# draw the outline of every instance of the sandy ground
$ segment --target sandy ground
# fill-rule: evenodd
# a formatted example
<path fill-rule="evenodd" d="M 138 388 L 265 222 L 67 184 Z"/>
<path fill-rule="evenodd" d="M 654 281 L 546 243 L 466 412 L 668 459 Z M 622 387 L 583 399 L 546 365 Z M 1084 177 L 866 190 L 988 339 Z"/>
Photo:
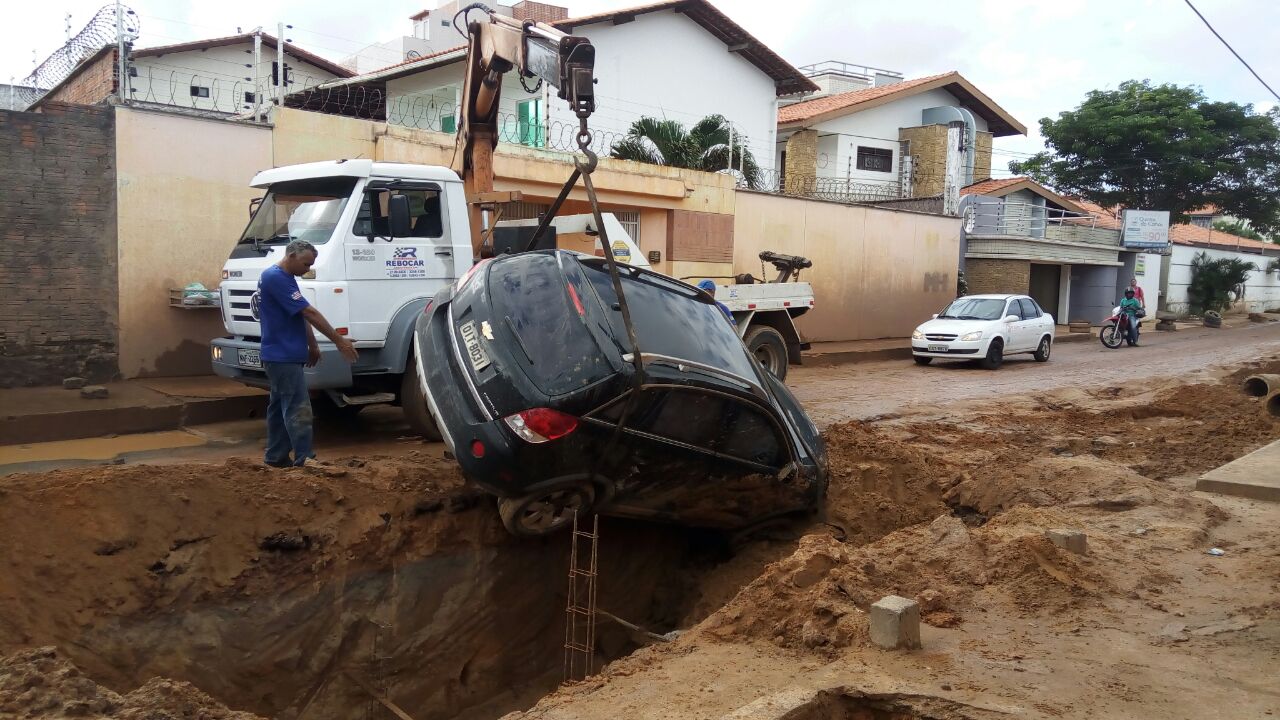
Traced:
<path fill-rule="evenodd" d="M 600 606 L 677 639 L 640 648 L 613 627 L 600 634 L 601 674 L 534 701 L 553 686 L 561 656 L 565 546 L 557 541 L 517 542 L 503 534 L 491 507 L 464 488 L 436 447 L 406 440 L 390 418 L 328 437 L 337 468 L 272 472 L 259 467 L 250 429 L 239 443 L 204 448 L 206 463 L 165 456 L 162 464 L 74 467 L 0 478 L 0 658 L 0 718 L 245 718 L 226 708 L 280 718 L 388 717 L 353 673 L 419 720 L 496 717 L 526 707 L 511 718 L 777 718 L 786 720 L 952 718 L 1265 718 L 1280 708 L 1280 505 L 1197 493 L 1197 475 L 1280 438 L 1280 426 L 1237 388 L 1244 373 L 1280 370 L 1280 334 L 1267 327 L 1153 339 L 1145 349 L 1108 351 L 1095 344 L 1063 346 L 1049 365 L 1015 362 L 998 372 L 892 363 L 801 370 L 792 384 L 825 423 L 833 470 L 830 494 L 822 521 L 750 543 L 730 557 L 671 527 L 604 522 Z M 883 651 L 868 642 L 867 608 L 887 593 L 915 598 L 924 613 L 922 650 Z M 1088 553 L 1072 554 L 1044 538 L 1050 527 L 1087 532 Z M 375 431 L 377 454 L 360 442 Z"/>

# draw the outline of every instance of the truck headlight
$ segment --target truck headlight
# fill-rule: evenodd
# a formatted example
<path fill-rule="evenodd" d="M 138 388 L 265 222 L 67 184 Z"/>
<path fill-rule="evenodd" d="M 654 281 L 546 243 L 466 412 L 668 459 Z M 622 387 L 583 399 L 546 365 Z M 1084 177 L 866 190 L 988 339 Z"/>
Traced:
<path fill-rule="evenodd" d="M 918 329 L 914 330 L 911 335 L 912 339 L 917 340 L 924 339 L 924 334 Z"/>
<path fill-rule="evenodd" d="M 220 362 L 222 358 L 222 348 L 214 345 L 211 349 L 211 355 L 214 362 Z"/>
<path fill-rule="evenodd" d="M 959 338 L 962 341 L 973 341 L 980 340 L 983 335 L 983 331 L 979 330 L 965 334 Z"/>

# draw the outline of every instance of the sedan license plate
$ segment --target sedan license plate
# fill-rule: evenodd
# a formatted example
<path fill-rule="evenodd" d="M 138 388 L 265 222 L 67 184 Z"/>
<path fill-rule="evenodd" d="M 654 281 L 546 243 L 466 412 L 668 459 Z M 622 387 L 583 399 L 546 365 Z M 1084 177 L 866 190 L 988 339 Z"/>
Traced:
<path fill-rule="evenodd" d="M 476 330 L 474 321 L 469 321 L 460 326 L 459 330 L 464 342 L 466 352 L 475 371 L 479 372 L 490 364 L 490 360 L 482 347 Z"/>
<path fill-rule="evenodd" d="M 928 352 L 934 352 L 945 353 L 949 350 L 948 345 L 942 344 L 928 344 Z"/>
<path fill-rule="evenodd" d="M 238 349 L 237 354 L 238 364 L 241 366 L 262 369 L 262 363 L 259 350 L 251 349 Z"/>

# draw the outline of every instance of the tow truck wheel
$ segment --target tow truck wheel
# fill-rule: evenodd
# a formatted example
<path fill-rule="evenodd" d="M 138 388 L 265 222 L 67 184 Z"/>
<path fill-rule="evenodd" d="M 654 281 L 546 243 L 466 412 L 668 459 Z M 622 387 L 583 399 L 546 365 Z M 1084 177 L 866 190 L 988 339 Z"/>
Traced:
<path fill-rule="evenodd" d="M 765 326 L 759 326 L 749 330 L 744 338 L 744 342 L 747 348 L 765 368 L 771 372 L 780 380 L 785 380 L 788 368 L 788 355 L 785 340 L 779 332 L 771 327 Z"/>
<path fill-rule="evenodd" d="M 416 358 L 410 357 L 403 375 L 400 397 L 401 406 L 405 417 L 411 429 L 429 441 L 440 442 L 442 436 L 427 406 L 418 377 Z"/>
<path fill-rule="evenodd" d="M 588 481 L 580 484 L 551 488 L 518 498 L 499 498 L 498 505 L 500 517 L 508 531 L 517 536 L 536 536 L 549 534 L 571 525 L 575 514 L 579 514 L 584 518 L 591 513 L 595 495 L 594 488 Z"/>

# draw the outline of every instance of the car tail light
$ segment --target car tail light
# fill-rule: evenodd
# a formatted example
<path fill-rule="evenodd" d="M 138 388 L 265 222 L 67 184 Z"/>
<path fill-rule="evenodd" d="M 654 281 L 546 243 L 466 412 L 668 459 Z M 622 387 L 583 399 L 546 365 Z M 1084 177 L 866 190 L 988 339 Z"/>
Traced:
<path fill-rule="evenodd" d="M 504 422 L 522 439 L 531 443 L 542 443 L 561 438 L 573 432 L 578 426 L 579 422 L 576 417 L 548 408 L 534 408 L 505 417 Z"/>
<path fill-rule="evenodd" d="M 456 291 L 461 291 L 473 276 L 483 265 L 487 263 L 491 259 L 484 259 L 474 265 L 458 280 L 457 289 Z"/>
<path fill-rule="evenodd" d="M 478 440 L 474 440 L 471 444 L 471 452 L 474 458 L 480 459 L 484 457 L 486 452 L 486 448 L 482 441 Z"/>

